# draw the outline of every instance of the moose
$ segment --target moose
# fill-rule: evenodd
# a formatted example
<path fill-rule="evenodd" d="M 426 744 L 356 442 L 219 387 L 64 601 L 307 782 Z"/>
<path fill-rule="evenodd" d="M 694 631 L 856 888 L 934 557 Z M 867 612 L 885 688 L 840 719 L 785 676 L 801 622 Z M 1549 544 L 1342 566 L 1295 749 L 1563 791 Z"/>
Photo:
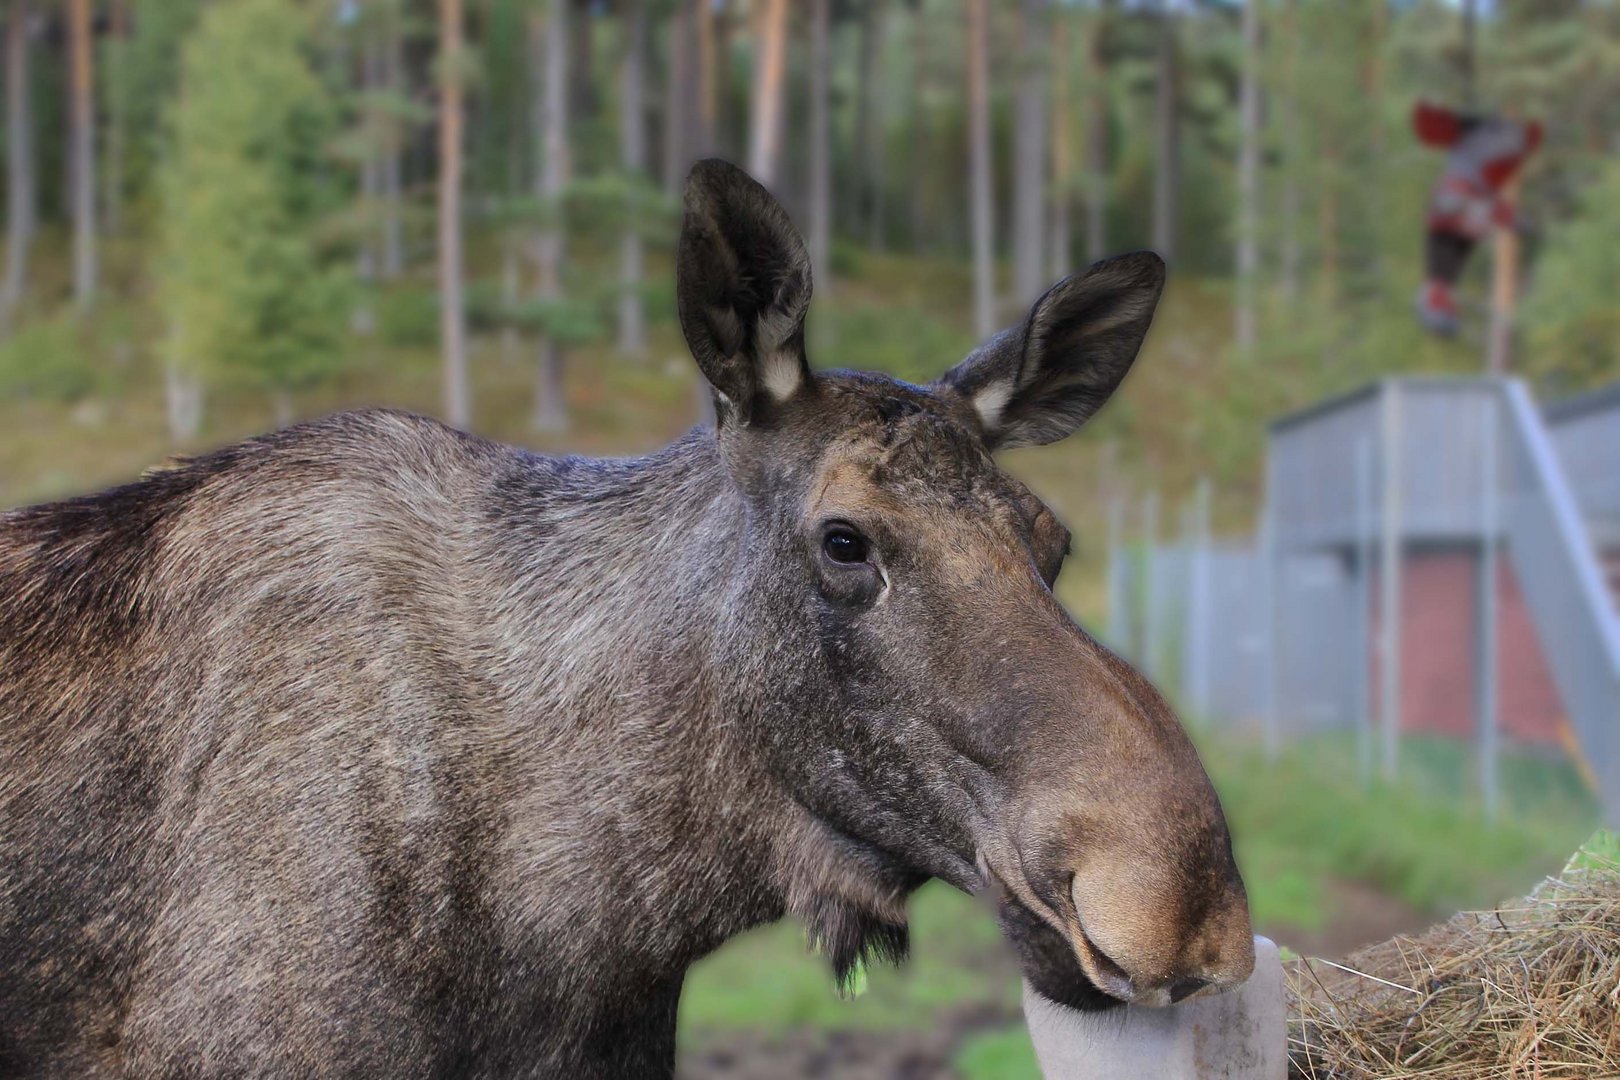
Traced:
<path fill-rule="evenodd" d="M 105 1077 L 412 1076 L 621 1078 L 671 1076 L 683 972 L 741 931 L 792 914 L 844 978 L 859 961 L 904 958 L 907 896 L 931 877 L 989 898 L 1034 990 L 1075 1009 L 1168 1002 L 1242 981 L 1254 964 L 1247 902 L 1218 798 L 1173 710 L 1149 682 L 1074 623 L 1051 591 L 1070 542 L 1065 526 L 992 455 L 1069 436 L 1111 396 L 1137 355 L 1163 288 L 1164 263 L 1150 252 L 1107 259 L 1051 287 L 1026 316 L 928 385 L 808 366 L 805 325 L 812 276 L 802 239 L 772 195 L 736 167 L 710 160 L 689 176 L 676 262 L 678 322 L 715 400 L 715 419 L 648 457 L 618 460 L 541 456 L 395 411 L 349 412 L 251 439 L 102 493 L 0 515 L 0 1076 Z"/>

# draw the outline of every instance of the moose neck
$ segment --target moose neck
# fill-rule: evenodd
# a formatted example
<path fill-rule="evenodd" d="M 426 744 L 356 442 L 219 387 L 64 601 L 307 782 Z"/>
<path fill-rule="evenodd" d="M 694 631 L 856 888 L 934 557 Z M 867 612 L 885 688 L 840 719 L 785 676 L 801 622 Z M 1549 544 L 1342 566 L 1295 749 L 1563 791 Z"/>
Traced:
<path fill-rule="evenodd" d="M 760 684 L 760 659 L 774 652 L 747 610 L 746 506 L 727 474 L 713 434 L 699 431 L 654 456 L 622 463 L 526 458 L 523 473 L 499 495 L 506 530 L 496 559 L 510 576 L 492 620 L 501 660 L 491 673 L 525 752 L 514 755 L 516 801 L 503 847 L 507 898 L 516 919 L 577 977 L 610 968 L 640 986 L 660 985 L 730 936 L 792 910 L 819 926 L 843 927 L 845 911 L 877 905 L 899 922 L 900 895 L 871 886 L 861 852 L 805 811 L 772 775 L 760 746 L 762 725 L 780 721 Z M 539 910 L 533 904 L 536 880 L 546 880 L 545 894 L 567 897 L 567 907 Z"/>

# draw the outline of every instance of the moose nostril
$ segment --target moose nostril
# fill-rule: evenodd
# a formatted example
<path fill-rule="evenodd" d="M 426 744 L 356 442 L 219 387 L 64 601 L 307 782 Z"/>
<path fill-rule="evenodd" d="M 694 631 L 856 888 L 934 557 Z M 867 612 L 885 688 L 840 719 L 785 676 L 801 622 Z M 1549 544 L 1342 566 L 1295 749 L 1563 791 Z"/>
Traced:
<path fill-rule="evenodd" d="M 1195 994 L 1211 985 L 1210 980 L 1194 977 L 1190 977 L 1175 982 L 1169 989 L 1169 996 L 1172 1003 L 1179 1002 Z"/>

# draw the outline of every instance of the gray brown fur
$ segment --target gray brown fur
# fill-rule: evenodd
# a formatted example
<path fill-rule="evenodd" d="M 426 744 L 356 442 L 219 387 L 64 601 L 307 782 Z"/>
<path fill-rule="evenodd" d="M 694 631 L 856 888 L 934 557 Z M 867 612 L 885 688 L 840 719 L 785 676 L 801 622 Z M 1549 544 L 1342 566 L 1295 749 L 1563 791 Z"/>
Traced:
<path fill-rule="evenodd" d="M 1080 1006 L 1196 980 L 1242 977 L 1248 924 L 1218 805 L 1180 728 L 1152 687 L 1072 624 L 1049 593 L 1068 535 L 1035 498 L 994 465 L 992 448 L 1067 434 L 1124 376 L 1158 295 L 1157 261 L 1101 266 L 1079 302 L 1054 303 L 931 388 L 850 373 L 809 375 L 802 348 L 809 273 L 786 217 L 741 173 L 711 162 L 694 173 L 680 260 L 682 324 L 720 396 L 719 422 L 646 459 L 543 458 L 394 411 L 350 413 L 258 438 L 97 496 L 0 514 L 0 1076 L 664 1076 L 673 1069 L 675 1013 L 685 968 L 737 932 L 792 912 L 845 972 L 859 954 L 903 955 L 905 896 L 930 875 L 995 894 L 1029 976 L 1050 995 Z M 830 512 L 868 533 L 870 562 L 832 567 L 821 549 Z M 1067 337 L 1093 345 L 1093 364 L 1067 372 L 1028 343 Z M 987 419 L 972 392 L 1006 378 L 1006 409 Z M 782 377 L 761 347 L 789 357 L 803 379 L 784 400 Z M 1083 329 L 1138 321 L 1125 345 Z"/>

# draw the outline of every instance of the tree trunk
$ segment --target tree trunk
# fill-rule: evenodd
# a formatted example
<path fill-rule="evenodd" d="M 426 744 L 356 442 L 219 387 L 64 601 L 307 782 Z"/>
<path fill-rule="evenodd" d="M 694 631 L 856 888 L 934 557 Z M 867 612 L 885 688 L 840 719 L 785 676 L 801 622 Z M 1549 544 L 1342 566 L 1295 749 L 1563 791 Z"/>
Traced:
<path fill-rule="evenodd" d="M 882 249 L 884 228 L 883 215 L 886 178 L 885 97 L 886 83 L 878 68 L 882 60 L 887 11 L 884 0 L 868 0 L 864 9 L 859 64 L 857 153 L 860 180 L 858 209 L 870 247 Z"/>
<path fill-rule="evenodd" d="M 589 0 L 574 0 L 574 9 L 568 13 L 569 48 L 570 58 L 568 62 L 569 80 L 567 99 L 571 111 L 570 126 L 575 127 L 589 122 L 600 111 L 594 69 L 594 27 Z"/>
<path fill-rule="evenodd" d="M 441 67 L 438 209 L 439 253 L 439 287 L 446 419 L 454 426 L 465 427 L 470 421 L 470 396 L 468 386 L 465 316 L 463 299 L 462 210 L 463 13 L 461 0 L 439 0 Z"/>
<path fill-rule="evenodd" d="M 9 330 L 27 289 L 28 256 L 36 228 L 37 196 L 29 69 L 29 24 L 33 14 L 27 0 L 13 0 L 6 28 L 5 52 L 6 74 L 6 138 L 8 185 L 7 253 L 4 282 L 0 289 L 0 325 Z"/>
<path fill-rule="evenodd" d="M 291 392 L 282 386 L 272 390 L 271 395 L 274 428 L 278 430 L 289 426 L 296 420 L 296 412 L 293 398 Z"/>
<path fill-rule="evenodd" d="M 830 85 L 831 58 L 829 44 L 831 0 L 811 0 L 809 173 L 808 245 L 813 275 L 821 283 L 831 279 L 830 254 L 831 210 Z"/>
<path fill-rule="evenodd" d="M 787 0 L 757 0 L 751 126 L 749 142 L 749 171 L 766 187 L 774 186 L 779 161 L 783 110 Z"/>
<path fill-rule="evenodd" d="M 721 88 L 721 71 L 728 54 L 717 34 L 716 17 L 713 0 L 697 0 L 692 19 L 692 46 L 695 62 L 694 78 L 688 91 L 696 96 L 691 109 L 694 120 L 692 130 L 694 158 L 711 156 L 719 152 L 719 104 Z"/>
<path fill-rule="evenodd" d="M 1088 261 L 1094 262 L 1106 256 L 1108 249 L 1107 215 L 1109 175 L 1109 106 L 1107 90 L 1108 71 L 1106 46 L 1107 8 L 1100 4 L 1091 22 L 1088 43 L 1088 75 L 1091 87 L 1087 104 L 1086 252 Z"/>
<path fill-rule="evenodd" d="M 1251 355 L 1257 343 L 1256 290 L 1257 286 L 1259 229 L 1261 105 L 1260 96 L 1260 70 L 1261 54 L 1259 0 L 1244 0 L 1242 14 L 1243 53 L 1240 98 L 1240 147 L 1238 189 L 1239 200 L 1235 260 L 1237 302 L 1235 307 L 1234 332 L 1236 347 L 1243 356 Z"/>
<path fill-rule="evenodd" d="M 1323 130 L 1324 143 L 1320 151 L 1320 170 L 1319 223 L 1321 252 L 1320 283 L 1323 297 L 1330 302 L 1338 297 L 1339 243 L 1339 209 L 1340 155 L 1331 130 Z"/>
<path fill-rule="evenodd" d="M 1156 152 L 1152 228 L 1153 247 L 1169 262 L 1176 256 L 1177 222 L 1179 215 L 1179 67 L 1175 20 L 1168 0 L 1160 0 L 1157 54 L 1157 84 L 1155 110 Z"/>
<path fill-rule="evenodd" d="M 355 274 L 361 288 L 357 290 L 356 305 L 351 315 L 351 328 L 358 334 L 369 335 L 375 328 L 373 287 L 378 276 L 380 229 L 375 234 L 370 227 L 380 206 L 382 161 L 380 139 L 383 121 L 376 103 L 376 95 L 381 92 L 384 78 L 384 45 L 375 26 L 366 26 L 361 47 L 361 84 L 367 104 L 363 120 L 364 132 L 359 190 L 361 227 L 355 253 Z"/>
<path fill-rule="evenodd" d="M 90 0 L 67 0 L 70 58 L 71 197 L 73 225 L 74 300 L 81 310 L 87 310 L 94 303 L 98 273 L 96 187 L 95 178 L 95 129 L 92 21 Z"/>
<path fill-rule="evenodd" d="M 102 218 L 106 233 L 115 234 L 121 231 L 127 118 L 122 73 L 128 68 L 129 20 L 128 0 L 112 0 L 109 9 L 109 47 L 106 66 L 106 81 L 115 91 L 106 95 L 106 150 L 102 176 Z"/>
<path fill-rule="evenodd" d="M 666 192 L 678 196 L 691 158 L 693 84 L 695 80 L 693 49 L 695 8 L 702 6 L 702 0 L 685 0 L 676 7 L 669 22 L 666 82 L 663 103 L 663 179 Z"/>
<path fill-rule="evenodd" d="M 172 442 L 179 444 L 188 443 L 196 438 L 199 432 L 203 407 L 203 386 L 195 375 L 182 369 L 179 364 L 171 360 L 165 367 L 165 392 L 168 423 Z"/>
<path fill-rule="evenodd" d="M 910 148 L 901 169 L 907 174 L 900 187 L 907 192 L 908 214 L 907 229 L 911 252 L 920 254 L 927 250 L 936 250 L 945 230 L 931 228 L 930 223 L 938 219 L 934 197 L 936 185 L 931 182 L 929 165 L 933 143 L 933 126 L 929 100 L 932 72 L 930 57 L 930 23 L 921 10 L 913 10 L 910 17 L 912 65 L 912 77 L 910 89 Z M 934 242 L 925 248 L 924 237 Z"/>
<path fill-rule="evenodd" d="M 1368 222 L 1367 271 L 1375 281 L 1381 273 L 1385 179 L 1383 167 L 1386 153 L 1383 120 L 1385 78 L 1382 49 L 1386 26 L 1385 4 L 1369 4 L 1368 49 L 1363 77 L 1370 122 L 1366 179 L 1359 189 L 1365 192 L 1365 206 Z"/>
<path fill-rule="evenodd" d="M 1019 74 L 1016 101 L 1013 159 L 1014 171 L 1013 229 L 1014 295 L 1019 305 L 1030 304 L 1038 297 L 1045 282 L 1044 268 L 1046 255 L 1044 221 L 1047 162 L 1046 82 L 1042 64 L 1047 24 L 1047 0 L 1022 0 L 1019 8 L 1018 31 Z"/>
<path fill-rule="evenodd" d="M 559 221 L 560 201 L 568 176 L 568 30 L 569 0 L 548 0 L 545 15 L 531 24 L 531 41 L 538 53 L 535 66 L 540 73 L 539 128 L 537 142 L 541 156 L 536 175 L 536 193 L 547 220 L 537 234 L 535 250 L 537 269 L 537 298 L 552 311 L 562 299 L 561 274 L 565 238 Z M 561 431 L 569 425 L 565 394 L 565 354 L 554 334 L 543 328 L 540 335 L 533 427 L 542 431 Z"/>
<path fill-rule="evenodd" d="M 1069 36 L 1070 13 L 1058 11 L 1052 27 L 1051 38 L 1053 91 L 1052 96 L 1052 177 L 1050 236 L 1050 276 L 1054 281 L 1068 274 L 1071 268 L 1071 123 L 1069 103 L 1071 62 Z"/>
<path fill-rule="evenodd" d="M 404 142 L 400 119 L 389 120 L 385 131 L 379 181 L 381 204 L 379 275 L 386 280 L 396 279 L 404 272 L 405 254 L 403 218 L 403 164 Z M 388 0 L 383 9 L 383 82 L 390 97 L 397 101 L 405 97 L 403 36 L 401 26 L 400 0 Z"/>
<path fill-rule="evenodd" d="M 503 362 L 511 362 L 518 350 L 518 332 L 514 317 L 520 298 L 521 289 L 520 268 L 521 245 L 519 236 L 511 229 L 504 229 L 501 238 L 501 297 L 503 312 L 500 345 Z"/>
<path fill-rule="evenodd" d="M 646 162 L 645 81 L 647 22 L 646 0 L 626 0 L 623 11 L 626 38 L 623 62 L 620 135 L 622 164 L 631 181 L 638 187 L 644 175 Z M 618 345 L 621 352 L 636 356 L 644 354 L 646 347 L 642 291 L 643 285 L 643 241 L 638 214 L 633 211 L 620 241 L 620 292 L 618 310 Z"/>
<path fill-rule="evenodd" d="M 989 336 L 996 328 L 994 290 L 993 209 L 988 81 L 989 19 L 988 0 L 967 0 L 968 12 L 967 63 L 970 211 L 974 273 L 974 311 L 976 332 L 981 338 Z"/>
<path fill-rule="evenodd" d="M 1281 292 L 1284 300 L 1293 301 L 1299 294 L 1302 272 L 1302 255 L 1300 237 L 1301 198 L 1300 175 L 1303 164 L 1300 133 L 1298 64 L 1300 51 L 1297 0 L 1284 0 L 1282 12 L 1282 31 L 1286 41 L 1286 57 L 1279 113 L 1279 125 L 1283 148 L 1282 190 L 1279 198 L 1281 223 L 1280 264 Z"/>

